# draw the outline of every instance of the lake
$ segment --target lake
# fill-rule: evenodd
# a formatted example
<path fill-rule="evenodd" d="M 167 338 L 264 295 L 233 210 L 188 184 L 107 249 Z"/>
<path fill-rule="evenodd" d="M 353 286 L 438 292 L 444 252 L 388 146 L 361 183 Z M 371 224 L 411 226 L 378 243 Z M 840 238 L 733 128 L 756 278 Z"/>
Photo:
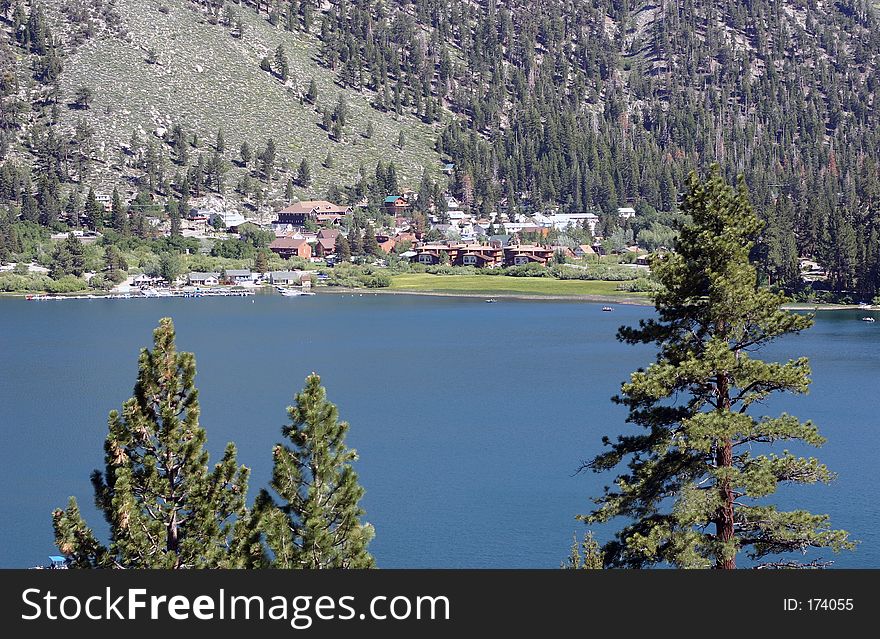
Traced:
<path fill-rule="evenodd" d="M 50 303 L 0 298 L 0 426 L 5 440 L 0 448 L 0 568 L 42 565 L 54 550 L 50 512 L 75 494 L 89 523 L 104 536 L 104 521 L 93 506 L 89 472 L 102 466 L 107 413 L 130 397 L 136 374 L 138 349 L 151 343 L 151 332 L 163 315 L 175 318 L 179 348 L 196 354 L 202 416 L 213 461 L 229 440 L 237 442 L 240 462 L 252 468 L 251 494 L 269 482 L 272 445 L 280 440 L 288 406 L 310 372 L 318 372 L 342 418 L 352 423 L 347 442 L 359 451 L 357 470 L 367 493 L 362 503 L 377 535 L 370 548 L 380 567 L 557 567 L 567 555 L 573 534 L 585 532 L 575 515 L 586 511 L 612 475 L 576 474 L 579 464 L 601 450 L 600 437 L 625 432 L 625 410 L 608 400 L 631 371 L 652 361 L 653 348 L 622 345 L 614 340 L 617 327 L 650 315 L 651 308 L 617 305 L 613 313 L 601 313 L 601 305 L 571 302 L 502 300 L 490 305 L 479 299 L 383 295 L 319 295 L 304 299 L 261 294 L 253 298 L 74 300 Z M 875 480 L 880 441 L 877 382 L 880 371 L 880 325 L 858 321 L 860 312 L 819 313 L 815 328 L 774 345 L 766 354 L 778 359 L 806 354 L 812 361 L 814 381 L 810 395 L 776 398 L 763 407 L 769 415 L 785 410 L 816 422 L 829 441 L 817 455 L 840 475 L 832 485 L 784 489 L 774 502 L 829 513 L 835 526 L 848 529 L 861 543 L 857 551 L 832 557 L 837 567 L 880 567 L 880 509 Z M 610 529 L 597 528 L 597 537 L 606 538 Z"/>

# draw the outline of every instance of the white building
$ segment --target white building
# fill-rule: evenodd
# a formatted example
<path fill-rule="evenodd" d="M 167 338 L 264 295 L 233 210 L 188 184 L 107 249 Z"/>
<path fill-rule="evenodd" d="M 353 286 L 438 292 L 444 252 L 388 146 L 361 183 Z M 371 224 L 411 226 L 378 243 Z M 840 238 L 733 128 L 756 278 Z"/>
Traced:
<path fill-rule="evenodd" d="M 226 228 L 233 228 L 245 223 L 247 220 L 242 214 L 236 211 L 220 211 L 210 214 L 208 223 L 215 224 L 218 219 L 223 222 L 223 226 Z"/>

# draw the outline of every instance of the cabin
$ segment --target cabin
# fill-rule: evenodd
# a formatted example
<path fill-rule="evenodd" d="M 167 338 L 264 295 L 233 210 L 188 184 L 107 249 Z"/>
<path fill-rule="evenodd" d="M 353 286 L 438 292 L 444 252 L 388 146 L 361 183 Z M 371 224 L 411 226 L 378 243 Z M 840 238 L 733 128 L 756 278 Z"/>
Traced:
<path fill-rule="evenodd" d="M 220 278 L 220 273 L 210 272 L 190 272 L 187 277 L 187 283 L 191 286 L 218 286 Z"/>
<path fill-rule="evenodd" d="M 336 253 L 336 238 L 331 238 L 321 237 L 319 234 L 314 245 L 313 252 L 314 257 L 323 258 Z"/>
<path fill-rule="evenodd" d="M 511 241 L 512 237 L 511 235 L 492 235 L 489 239 L 489 244 L 494 247 L 501 248 L 505 248 L 509 246 Z"/>
<path fill-rule="evenodd" d="M 503 265 L 504 253 L 501 247 L 491 245 L 473 244 L 465 244 L 460 247 L 453 264 L 460 266 L 473 266 L 479 268 L 493 268 Z"/>
<path fill-rule="evenodd" d="M 318 231 L 317 236 L 318 239 L 331 239 L 335 241 L 342 232 L 338 229 L 333 229 L 323 228 Z"/>
<path fill-rule="evenodd" d="M 385 209 L 390 213 L 394 215 L 398 215 L 401 214 L 409 208 L 409 204 L 406 199 L 399 195 L 390 195 L 385 198 L 383 204 Z"/>
<path fill-rule="evenodd" d="M 436 265 L 443 263 L 443 253 L 447 255 L 451 264 L 454 264 L 458 258 L 459 245 L 452 245 L 440 243 L 431 243 L 420 246 L 414 249 L 415 253 L 411 261 L 426 265 Z"/>
<path fill-rule="evenodd" d="M 315 201 L 303 201 L 292 204 L 278 211 L 276 225 L 290 225 L 298 227 L 305 226 L 307 219 L 322 225 L 332 224 L 336 225 L 340 224 L 343 218 L 351 213 L 351 207 L 336 204 L 326 201 L 319 200 Z"/>
<path fill-rule="evenodd" d="M 627 220 L 631 219 L 635 217 L 636 213 L 635 209 L 631 207 L 621 207 L 617 209 L 618 218 L 622 220 Z"/>
<path fill-rule="evenodd" d="M 312 256 L 312 250 L 311 245 L 303 238 L 283 237 L 277 239 L 270 243 L 269 249 L 284 259 L 288 259 L 292 257 L 298 257 L 309 260 Z"/>
<path fill-rule="evenodd" d="M 270 283 L 274 285 L 299 285 L 301 282 L 305 271 L 274 271 L 269 274 Z"/>
<path fill-rule="evenodd" d="M 161 286 L 165 284 L 164 278 L 157 276 L 150 276 L 146 274 L 140 274 L 133 279 L 132 286 L 143 288 Z"/>
<path fill-rule="evenodd" d="M 563 245 L 553 245 L 550 247 L 553 252 L 555 256 L 560 254 L 567 258 L 571 258 L 575 257 L 573 251 L 570 247 Z"/>
<path fill-rule="evenodd" d="M 247 219 L 240 213 L 236 211 L 222 211 L 211 213 L 208 217 L 209 224 L 233 231 L 237 230 L 238 227 L 247 222 Z"/>
<path fill-rule="evenodd" d="M 583 258 L 590 257 L 596 255 L 596 253 L 591 246 L 587 245 L 580 245 L 575 247 L 572 251 L 575 258 Z"/>
<path fill-rule="evenodd" d="M 386 234 L 377 234 L 375 237 L 377 242 L 379 246 L 386 254 L 390 254 L 394 249 L 397 242 L 396 238 Z"/>
<path fill-rule="evenodd" d="M 224 283 L 234 285 L 238 285 L 253 281 L 253 276 L 250 269 L 227 269 L 225 273 Z"/>
<path fill-rule="evenodd" d="M 519 266 L 531 263 L 537 263 L 545 265 L 550 261 L 553 256 L 553 248 L 534 245 L 519 245 L 517 246 L 510 246 L 504 249 L 504 264 L 507 266 Z"/>

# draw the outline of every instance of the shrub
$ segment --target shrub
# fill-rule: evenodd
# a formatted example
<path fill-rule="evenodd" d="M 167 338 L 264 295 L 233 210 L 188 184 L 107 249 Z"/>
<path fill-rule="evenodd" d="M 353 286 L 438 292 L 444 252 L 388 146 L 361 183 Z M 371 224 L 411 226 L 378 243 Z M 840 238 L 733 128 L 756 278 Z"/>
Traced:
<path fill-rule="evenodd" d="M 621 267 L 614 265 L 599 264 L 597 265 L 591 265 L 586 268 L 576 268 L 568 266 L 558 266 L 551 269 L 552 275 L 558 279 L 563 280 L 590 280 L 621 281 L 636 280 L 641 276 L 640 272 L 633 268 Z"/>
<path fill-rule="evenodd" d="M 503 274 L 508 276 L 519 277 L 551 277 L 552 275 L 551 271 L 541 264 L 535 262 L 524 264 L 524 265 L 509 267 L 503 270 Z"/>
<path fill-rule="evenodd" d="M 645 292 L 652 293 L 657 291 L 661 287 L 655 282 L 646 278 L 639 278 L 634 280 L 624 282 L 617 285 L 615 290 L 627 292 Z"/>

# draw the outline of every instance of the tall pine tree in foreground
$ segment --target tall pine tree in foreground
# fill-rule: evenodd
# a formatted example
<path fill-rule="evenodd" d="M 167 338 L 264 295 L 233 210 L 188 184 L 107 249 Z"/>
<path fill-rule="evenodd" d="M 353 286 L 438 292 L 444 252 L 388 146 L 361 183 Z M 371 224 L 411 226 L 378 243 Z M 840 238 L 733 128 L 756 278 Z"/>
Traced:
<path fill-rule="evenodd" d="M 124 403 L 122 414 L 112 410 L 109 417 L 109 433 L 105 442 L 106 472 L 93 471 L 96 504 L 110 525 L 110 546 L 102 546 L 83 519 L 73 496 L 66 510 L 57 509 L 53 514 L 56 545 L 70 559 L 72 567 L 183 568 L 247 567 L 262 561 L 262 548 L 252 519 L 245 506 L 249 469 L 236 466 L 236 446 L 228 444 L 221 462 L 209 468 L 205 431 L 199 426 L 198 392 L 194 385 L 195 361 L 191 353 L 178 353 L 175 346 L 175 331 L 171 318 L 163 318 L 154 333 L 154 350 L 142 349 L 139 360 L 139 371 L 133 397 Z"/>
<path fill-rule="evenodd" d="M 853 547 L 846 531 L 830 529 L 829 517 L 798 510 L 785 512 L 761 501 L 784 483 L 807 484 L 830 481 L 834 475 L 815 458 L 801 458 L 785 450 L 758 455 L 760 449 L 789 441 L 819 447 L 825 441 L 813 424 L 785 414 L 778 417 L 756 416 L 755 408 L 773 392 L 806 393 L 811 378 L 807 358 L 772 364 L 753 357 L 755 352 L 776 338 L 808 328 L 813 319 L 781 309 L 785 297 L 757 285 L 755 269 L 748 256 L 762 225 L 751 210 L 743 180 L 735 189 L 725 183 L 715 165 L 704 182 L 692 174 L 682 210 L 693 219 L 682 231 L 675 252 L 655 262 L 653 271 L 663 290 L 655 296 L 657 319 L 641 320 L 638 328 L 622 327 L 617 338 L 627 343 L 655 343 L 660 349 L 655 363 L 632 374 L 615 401 L 629 407 L 628 420 L 645 431 L 603 441 L 610 448 L 585 465 L 594 471 L 607 471 L 625 463 L 626 469 L 596 502 L 598 509 L 580 518 L 590 523 L 603 523 L 622 516 L 630 521 L 602 550 L 605 566 L 639 568 L 660 564 L 686 568 L 735 568 L 740 550 L 767 566 L 803 566 L 780 558 L 781 554 L 825 547 L 836 551 Z"/>
<path fill-rule="evenodd" d="M 271 486 L 282 500 L 277 506 L 267 491 L 262 491 L 255 506 L 260 515 L 267 544 L 274 557 L 274 566 L 281 568 L 324 569 L 341 568 L 372 568 L 376 564 L 366 548 L 373 536 L 373 526 L 360 523 L 365 511 L 358 504 L 364 492 L 351 465 L 357 458 L 356 451 L 345 446 L 345 438 L 349 425 L 338 420 L 337 407 L 328 401 L 318 375 L 313 373 L 306 380 L 306 387 L 295 396 L 295 405 L 287 409 L 291 423 L 283 427 L 282 432 L 293 446 L 278 444 L 273 450 L 274 462 Z"/>

